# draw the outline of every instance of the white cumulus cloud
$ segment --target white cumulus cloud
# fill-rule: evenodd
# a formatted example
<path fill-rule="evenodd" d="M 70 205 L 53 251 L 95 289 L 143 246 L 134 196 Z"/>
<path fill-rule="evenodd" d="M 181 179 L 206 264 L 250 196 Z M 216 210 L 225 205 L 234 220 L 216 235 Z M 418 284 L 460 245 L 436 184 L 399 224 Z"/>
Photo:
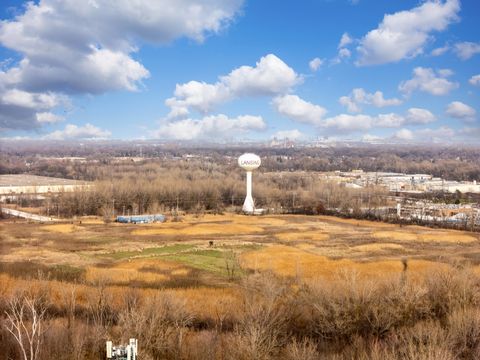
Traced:
<path fill-rule="evenodd" d="M 402 11 L 392 14 L 385 15 L 383 20 L 377 28 L 369 32 L 360 40 L 360 44 L 357 49 L 360 57 L 356 65 L 372 65 L 396 62 L 406 58 L 411 58 L 416 56 L 423 52 L 425 45 L 431 37 L 431 33 L 445 30 L 449 24 L 457 20 L 460 9 L 460 0 L 436 0 L 434 1 L 427 1 L 417 7 L 410 10 Z"/>
<path fill-rule="evenodd" d="M 63 121 L 66 119 L 62 116 L 49 112 L 42 112 L 36 114 L 36 118 L 38 123 L 45 124 L 51 124 Z"/>
<path fill-rule="evenodd" d="M 403 82 L 399 85 L 399 90 L 407 95 L 411 94 L 413 91 L 418 90 L 429 93 L 433 95 L 439 96 L 448 94 L 449 92 L 458 87 L 458 83 L 452 82 L 447 79 L 447 77 L 453 74 L 450 69 L 444 69 L 436 71 L 430 68 L 416 67 L 413 72 L 413 78 Z"/>
<path fill-rule="evenodd" d="M 414 135 L 412 131 L 408 129 L 404 128 L 399 130 L 394 134 L 394 138 L 399 140 L 406 141 L 410 141 L 414 139 Z"/>
<path fill-rule="evenodd" d="M 368 115 L 359 114 L 355 115 L 345 114 L 339 114 L 339 115 L 325 119 L 322 125 L 327 128 L 334 128 L 340 131 L 345 132 L 352 132 L 362 130 L 367 130 L 371 128 L 375 120 L 374 118 Z"/>
<path fill-rule="evenodd" d="M 1 79 L 0 81 L 0 130 L 14 129 L 27 130 L 38 127 L 45 123 L 53 121 L 46 121 L 45 113 L 49 113 L 55 108 L 65 108 L 70 106 L 67 97 L 53 92 L 30 92 L 17 89 L 7 89 L 1 86 Z"/>
<path fill-rule="evenodd" d="M 271 53 L 259 59 L 255 67 L 249 66 L 242 66 L 234 70 L 225 76 L 221 76 L 217 82 L 213 84 L 203 82 L 193 81 L 183 84 L 177 84 L 173 97 L 166 100 L 165 104 L 171 108 L 168 118 L 172 119 L 179 115 L 183 116 L 189 113 L 189 108 L 205 113 L 211 112 L 214 108 L 220 104 L 238 97 L 255 96 L 264 96 L 280 94 L 288 92 L 291 88 L 302 81 L 301 77 L 291 68 L 279 58 Z"/>
<path fill-rule="evenodd" d="M 466 42 L 463 42 L 455 44 L 454 49 L 455 52 L 458 57 L 463 60 L 466 60 L 479 53 L 480 53 L 480 43 Z"/>
<path fill-rule="evenodd" d="M 442 143 L 451 142 L 456 136 L 457 132 L 451 128 L 446 126 L 442 126 L 442 127 L 434 129 L 428 128 L 419 130 L 415 132 L 415 138 L 420 141 L 425 142 L 433 142 L 437 143 L 442 142 Z"/>
<path fill-rule="evenodd" d="M 351 38 L 349 34 L 345 32 L 342 36 L 337 47 L 338 51 L 337 55 L 329 61 L 331 65 L 335 65 L 339 64 L 344 60 L 349 59 L 351 56 L 351 50 L 346 47 L 351 44 L 354 40 Z"/>
<path fill-rule="evenodd" d="M 405 119 L 406 119 L 406 123 L 411 124 L 427 124 L 436 121 L 436 116 L 428 110 L 427 109 L 417 108 L 411 108 L 406 111 L 408 112 L 407 113 Z"/>
<path fill-rule="evenodd" d="M 399 128 L 406 125 L 424 125 L 436 121 L 436 117 L 429 110 L 420 108 L 409 108 L 405 115 L 394 113 L 385 113 L 374 116 L 363 114 L 349 115 L 351 114 L 342 114 L 332 117 L 326 119 L 320 123 L 320 127 L 333 128 L 343 132 L 352 132 L 371 129 L 372 128 Z"/>
<path fill-rule="evenodd" d="M 431 55 L 434 56 L 440 56 L 444 54 L 448 51 L 450 50 L 450 46 L 446 45 L 445 46 L 433 49 L 431 52 Z"/>
<path fill-rule="evenodd" d="M 413 131 L 407 128 L 403 128 L 395 132 L 390 138 L 399 142 L 406 142 L 429 143 L 450 143 L 458 138 L 457 131 L 451 128 L 446 126 L 441 127 L 432 129 L 433 128 L 426 128 L 418 130 Z"/>
<path fill-rule="evenodd" d="M 374 118 L 374 123 L 372 124 L 378 127 L 391 128 L 397 128 L 401 126 L 405 123 L 405 118 L 402 116 L 398 114 L 393 113 L 389 113 L 387 114 L 380 114 Z"/>
<path fill-rule="evenodd" d="M 103 0 L 87 1 L 65 0 L 43 0 L 27 3 L 21 12 L 12 19 L 0 22 L 0 44 L 20 55 L 20 61 L 3 65 L 0 71 L 0 97 L 9 100 L 0 104 L 0 127 L 8 129 L 26 129 L 38 126 L 36 113 L 53 109 L 41 107 L 32 108 L 21 103 L 28 105 L 32 103 L 24 93 L 15 104 L 11 100 L 11 92 L 30 93 L 32 98 L 54 94 L 96 94 L 114 90 L 137 91 L 150 72 L 134 57 L 140 43 L 164 44 L 180 37 L 187 37 L 201 42 L 208 34 L 217 33 L 227 26 L 240 10 L 243 0 L 181 0 L 159 0 L 155 1 L 143 0 Z"/>
<path fill-rule="evenodd" d="M 348 45 L 352 43 L 353 41 L 353 40 L 348 33 L 345 32 L 342 36 L 339 43 L 338 48 L 338 49 L 343 48 Z"/>
<path fill-rule="evenodd" d="M 189 114 L 188 108 L 192 108 L 203 113 L 209 113 L 215 106 L 228 100 L 231 98 L 231 91 L 225 84 L 221 83 L 211 84 L 203 82 L 191 81 L 184 84 L 177 84 L 173 97 L 166 100 L 165 104 L 171 108 L 176 116 L 178 109 L 184 109 L 183 114 Z M 182 111 L 180 113 L 182 116 Z"/>
<path fill-rule="evenodd" d="M 63 101 L 61 97 L 56 94 L 52 93 L 36 93 L 28 92 L 16 89 L 12 89 L 6 91 L 1 94 L 0 100 L 2 104 L 7 105 L 22 107 L 32 109 L 47 110 L 59 105 Z"/>
<path fill-rule="evenodd" d="M 309 66 L 312 72 L 316 72 L 323 64 L 324 61 L 321 59 L 317 57 L 316 57 L 309 62 Z"/>
<path fill-rule="evenodd" d="M 338 58 L 340 59 L 347 58 L 351 57 L 351 51 L 349 49 L 345 48 L 341 48 L 338 53 Z"/>
<path fill-rule="evenodd" d="M 476 86 L 480 86 L 480 74 L 476 75 L 475 75 L 470 78 L 469 81 L 470 84 Z"/>
<path fill-rule="evenodd" d="M 93 139 L 101 139 L 108 138 L 112 135 L 109 131 L 101 129 L 88 123 L 83 126 L 79 126 L 72 124 L 67 124 L 63 130 L 58 130 L 44 136 L 43 138 L 47 140 L 70 140 Z"/>
<path fill-rule="evenodd" d="M 260 131 L 266 129 L 266 124 L 261 116 L 257 116 L 245 115 L 234 118 L 230 118 L 222 113 L 217 115 L 207 116 L 200 119 L 185 119 L 169 122 L 163 125 L 152 134 L 157 138 L 163 138 L 179 140 L 215 140 L 232 138 L 236 138 L 240 135 L 253 131 Z"/>
<path fill-rule="evenodd" d="M 327 113 L 326 109 L 318 105 L 313 104 L 302 99 L 296 95 L 285 95 L 283 96 L 279 96 L 273 99 L 272 103 L 276 111 L 281 114 L 295 121 L 306 123 L 317 126 L 321 125 L 323 117 Z"/>
<path fill-rule="evenodd" d="M 272 54 L 268 54 L 260 59 L 257 63 L 255 67 L 247 66 L 242 66 L 234 70 L 228 75 L 221 78 L 221 82 L 225 84 L 233 94 L 250 96 L 259 95 L 272 95 L 285 92 L 302 80 L 297 73 L 279 58 Z"/>
<path fill-rule="evenodd" d="M 402 100 L 395 98 L 389 99 L 385 99 L 383 94 L 381 91 L 377 91 L 374 93 L 368 93 L 362 88 L 355 88 L 348 96 L 344 96 L 340 97 L 339 102 L 341 105 L 346 106 L 348 111 L 354 113 L 361 112 L 362 110 L 360 104 L 367 104 L 372 105 L 378 108 L 389 106 L 394 106 L 402 104 Z"/>
<path fill-rule="evenodd" d="M 446 112 L 449 116 L 469 122 L 475 120 L 476 114 L 476 110 L 470 106 L 459 101 L 455 101 L 450 103 L 447 107 Z"/>

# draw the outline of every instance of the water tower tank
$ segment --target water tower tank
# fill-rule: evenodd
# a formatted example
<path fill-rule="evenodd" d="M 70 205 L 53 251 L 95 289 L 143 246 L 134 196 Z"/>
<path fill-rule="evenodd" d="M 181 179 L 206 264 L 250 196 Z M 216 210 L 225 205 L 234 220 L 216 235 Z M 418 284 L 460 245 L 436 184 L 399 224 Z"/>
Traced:
<path fill-rule="evenodd" d="M 247 153 L 240 156 L 238 160 L 238 165 L 246 171 L 246 197 L 242 208 L 244 212 L 249 213 L 254 213 L 255 209 L 254 202 L 252 195 L 252 171 L 258 168 L 261 164 L 261 160 L 259 156 L 255 154 L 251 153 Z"/>

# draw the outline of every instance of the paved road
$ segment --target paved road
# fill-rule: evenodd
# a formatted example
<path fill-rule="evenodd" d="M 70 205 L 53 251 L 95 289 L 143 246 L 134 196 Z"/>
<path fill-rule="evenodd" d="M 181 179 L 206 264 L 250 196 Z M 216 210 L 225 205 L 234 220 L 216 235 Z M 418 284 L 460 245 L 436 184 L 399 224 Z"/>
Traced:
<path fill-rule="evenodd" d="M 45 222 L 55 221 L 55 219 L 51 217 L 41 216 L 42 215 L 33 214 L 8 208 L 3 208 L 2 206 L 1 211 L 2 212 L 12 216 L 19 217 L 27 219 L 36 221 Z"/>

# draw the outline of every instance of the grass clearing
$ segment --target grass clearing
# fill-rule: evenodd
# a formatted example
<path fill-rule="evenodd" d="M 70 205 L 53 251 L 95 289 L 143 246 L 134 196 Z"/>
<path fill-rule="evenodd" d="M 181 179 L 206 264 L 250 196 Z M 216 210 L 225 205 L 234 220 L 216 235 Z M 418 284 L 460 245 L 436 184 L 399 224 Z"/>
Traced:
<path fill-rule="evenodd" d="M 142 251 L 122 251 L 106 254 L 106 256 L 115 260 L 119 260 L 132 258 L 147 257 L 151 257 L 176 253 L 188 250 L 194 248 L 194 246 L 189 244 L 176 244 L 174 245 L 165 246 L 159 247 L 153 247 L 141 250 Z"/>
<path fill-rule="evenodd" d="M 186 277 L 190 275 L 192 271 L 181 264 L 166 260 L 157 258 L 151 258 L 145 259 L 130 259 L 119 262 L 110 266 L 92 266 L 87 268 L 85 276 L 86 281 L 92 284 L 98 282 L 103 282 L 108 284 L 123 285 L 128 285 L 134 283 L 141 283 L 150 286 L 161 286 L 165 283 L 173 278 Z"/>
<path fill-rule="evenodd" d="M 316 241 L 321 241 L 329 239 L 329 235 L 321 232 L 315 231 L 300 231 L 302 232 L 294 233 L 290 232 L 286 233 L 279 233 L 275 235 L 279 240 L 286 241 L 305 241 L 309 240 Z"/>
<path fill-rule="evenodd" d="M 363 220 L 343 218 L 331 216 L 326 216 L 322 215 L 317 217 L 320 221 L 324 221 L 328 223 L 339 224 L 346 224 L 359 227 L 378 228 L 398 228 L 398 225 L 381 222 L 375 221 Z"/>
<path fill-rule="evenodd" d="M 419 239 L 422 241 L 440 242 L 461 243 L 471 243 L 479 240 L 478 237 L 460 232 L 456 231 L 451 231 L 449 232 L 435 232 L 423 233 L 419 234 Z"/>
<path fill-rule="evenodd" d="M 227 259 L 224 251 L 217 250 L 201 250 L 197 251 L 194 251 L 177 254 L 169 255 L 164 258 L 181 263 L 192 267 L 197 269 L 211 272 L 216 274 L 223 275 L 227 275 L 226 263 Z"/>
<path fill-rule="evenodd" d="M 425 229 L 418 230 L 416 226 L 416 233 L 407 228 L 403 230 L 385 231 L 378 231 L 373 233 L 374 238 L 398 241 L 438 242 L 459 243 L 469 243 L 478 241 L 478 236 L 467 234 L 463 232 L 459 231 L 444 230 L 440 231 L 436 230 L 430 230 L 426 231 Z"/>
<path fill-rule="evenodd" d="M 286 215 L 282 216 L 245 216 L 233 214 L 226 215 L 184 216 L 182 221 L 151 224 L 98 224 L 100 218 L 81 218 L 82 223 L 42 225 L 20 222 L 2 221 L 2 241 L 10 247 L 0 255 L 0 261 L 17 262 L 23 260 L 52 265 L 71 265 L 90 269 L 88 273 L 88 279 L 97 279 L 108 275 L 100 263 L 113 263 L 115 275 L 109 275 L 112 281 L 121 280 L 122 270 L 129 281 L 138 281 L 143 275 L 147 282 L 169 281 L 181 276 L 192 277 L 191 268 L 216 275 L 225 275 L 228 253 L 236 253 L 245 271 L 256 269 L 273 269 L 278 273 L 290 276 L 298 272 L 305 273 L 308 277 L 329 276 L 342 269 L 354 269 L 377 277 L 384 271 L 394 273 L 402 269 L 401 257 L 408 255 L 417 259 L 449 261 L 450 253 L 452 258 L 469 261 L 467 254 L 472 253 L 480 235 L 459 231 L 431 229 L 417 226 L 400 227 L 396 225 L 323 216 Z M 148 259 L 160 260 L 183 266 L 172 270 L 160 269 L 146 264 L 142 270 L 125 264 Z M 444 250 L 448 245 L 448 255 Z"/>
<path fill-rule="evenodd" d="M 78 221 L 82 223 L 80 224 L 91 225 L 98 225 L 105 224 L 105 222 L 102 218 L 91 216 L 84 216 L 86 217 L 82 217 L 78 218 Z"/>
<path fill-rule="evenodd" d="M 417 234 L 412 233 L 405 231 L 399 232 L 401 231 L 378 231 L 373 233 L 373 237 L 376 238 L 384 240 L 405 241 L 416 241 L 419 239 L 418 238 Z"/>
<path fill-rule="evenodd" d="M 356 272 L 363 277 L 383 277 L 401 273 L 403 269 L 403 265 L 401 259 L 395 260 L 384 260 L 365 262 L 358 262 L 347 259 L 332 260 L 324 256 L 314 254 L 299 249 L 281 245 L 274 245 L 260 250 L 241 254 L 241 263 L 244 268 L 255 271 L 272 271 L 280 275 L 294 277 L 299 276 L 307 279 L 322 278 L 331 279 L 340 273 L 346 271 L 351 271 Z M 409 263 L 409 271 L 417 275 L 419 275 L 429 269 L 449 267 L 448 265 L 424 260 L 411 260 Z"/>
<path fill-rule="evenodd" d="M 151 226 L 147 225 L 142 225 L 142 228 L 133 230 L 130 234 L 135 235 L 174 235 L 193 236 L 216 235 L 228 235 L 249 234 L 262 232 L 263 228 L 256 226 L 251 226 L 239 224 L 194 224 L 177 226 L 152 224 Z"/>
<path fill-rule="evenodd" d="M 368 244 L 360 245 L 352 247 L 353 250 L 365 252 L 375 252 L 380 251 L 397 250 L 401 250 L 405 247 L 399 244 L 391 243 L 370 243 L 372 244 Z"/>
<path fill-rule="evenodd" d="M 145 272 L 140 272 L 136 269 L 132 269 L 120 267 L 106 268 L 91 267 L 87 268 L 85 277 L 87 282 L 91 284 L 98 282 L 103 282 L 108 284 L 123 285 L 127 285 L 133 282 L 140 282 L 150 284 L 155 284 L 163 282 L 169 279 L 168 275 Z"/>
<path fill-rule="evenodd" d="M 42 226 L 41 229 L 46 231 L 59 233 L 66 234 L 84 230 L 84 228 L 83 227 L 72 224 L 52 224 L 54 225 L 50 225 Z"/>

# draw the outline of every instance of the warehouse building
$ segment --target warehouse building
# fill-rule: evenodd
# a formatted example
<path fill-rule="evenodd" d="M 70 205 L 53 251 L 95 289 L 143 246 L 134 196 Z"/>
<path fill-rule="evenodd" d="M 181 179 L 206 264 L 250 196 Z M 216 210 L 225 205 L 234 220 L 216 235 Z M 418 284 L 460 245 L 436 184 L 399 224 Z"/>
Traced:
<path fill-rule="evenodd" d="M 93 183 L 68 179 L 22 174 L 10 174 L 8 175 L 0 175 L 0 199 L 3 201 L 8 198 L 13 198 L 22 195 L 38 195 L 36 196 L 65 192 L 71 192 L 76 190 L 87 189 L 91 187 Z"/>

